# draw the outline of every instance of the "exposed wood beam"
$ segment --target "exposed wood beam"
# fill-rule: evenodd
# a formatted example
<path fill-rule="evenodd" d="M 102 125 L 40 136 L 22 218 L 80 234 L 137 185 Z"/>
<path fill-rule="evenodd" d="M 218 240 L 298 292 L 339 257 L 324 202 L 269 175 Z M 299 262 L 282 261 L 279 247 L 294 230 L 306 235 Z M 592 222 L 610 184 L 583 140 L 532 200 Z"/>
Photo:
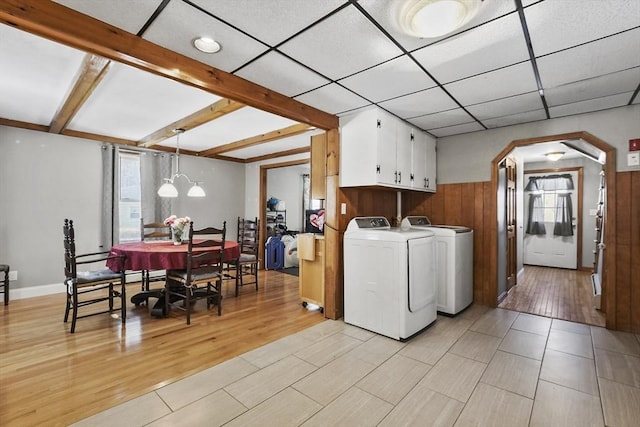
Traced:
<path fill-rule="evenodd" d="M 64 130 L 104 77 L 110 67 L 112 62 L 105 58 L 91 54 L 87 54 L 79 71 L 76 77 L 74 85 L 59 108 L 50 124 L 49 133 L 60 133 Z"/>
<path fill-rule="evenodd" d="M 250 163 L 259 161 L 270 160 L 275 158 L 284 157 L 292 155 L 302 154 L 305 153 L 310 152 L 310 147 L 302 147 L 299 148 L 283 151 L 278 152 L 265 155 L 248 158 L 244 160 L 244 163 Z"/>
<path fill-rule="evenodd" d="M 61 134 L 68 136 L 81 138 L 103 142 L 108 142 L 120 145 L 131 146 L 137 146 L 135 141 L 103 135 L 66 129 L 61 132 Z"/>
<path fill-rule="evenodd" d="M 0 125 L 26 129 L 44 132 L 48 132 L 49 127 L 45 125 L 40 125 L 32 123 L 9 119 L 0 117 Z"/>
<path fill-rule="evenodd" d="M 218 146 L 201 152 L 201 155 L 206 156 L 214 155 L 245 148 L 261 144 L 283 138 L 297 135 L 313 129 L 313 127 L 303 123 L 299 123 L 291 126 L 273 131 L 230 143 Z"/>
<path fill-rule="evenodd" d="M 194 113 L 156 131 L 140 140 L 137 144 L 142 147 L 149 147 L 175 135 L 174 130 L 178 128 L 189 130 L 228 114 L 246 106 L 247 105 L 224 98 Z"/>
<path fill-rule="evenodd" d="M 11 26 L 81 50 L 124 63 L 198 88 L 214 94 L 241 102 L 259 109 L 324 129 L 338 128 L 338 117 L 319 110 L 271 90 L 159 46 L 125 31 L 51 1 L 3 0 L 0 4 L 0 21 Z"/>

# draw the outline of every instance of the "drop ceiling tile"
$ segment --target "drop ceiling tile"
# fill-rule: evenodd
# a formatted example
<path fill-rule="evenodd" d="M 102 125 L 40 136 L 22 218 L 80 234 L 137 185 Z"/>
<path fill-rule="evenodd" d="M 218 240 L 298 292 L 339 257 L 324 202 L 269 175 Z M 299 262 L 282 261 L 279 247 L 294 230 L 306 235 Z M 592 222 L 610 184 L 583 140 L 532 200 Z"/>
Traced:
<path fill-rule="evenodd" d="M 433 44 L 413 52 L 414 57 L 429 71 L 436 80 L 443 84 L 524 61 L 528 60 L 529 56 L 520 21 L 517 14 L 513 13 L 472 30 Z"/>
<path fill-rule="evenodd" d="M 30 34 L 7 25 L 0 25 L 0 43 L 2 50 L 0 56 L 0 117 L 44 125 L 49 125 L 73 83 L 85 56 L 84 52 L 41 38 L 35 37 Z"/>
<path fill-rule="evenodd" d="M 407 50 L 411 51 L 442 39 L 448 36 L 436 38 L 420 38 L 408 35 L 402 30 L 399 24 L 401 15 L 402 7 L 408 2 L 405 0 L 381 1 L 379 0 L 361 0 L 357 3 L 362 6 L 387 32 Z M 484 1 L 476 17 L 455 32 L 457 34 L 511 12 L 515 11 L 515 2 L 509 1 Z"/>
<path fill-rule="evenodd" d="M 185 132 L 180 139 L 181 147 L 189 150 L 200 151 L 252 137 L 296 124 L 298 122 L 250 107 L 245 107 L 231 114 L 226 115 Z M 175 146 L 175 141 L 167 141 L 160 145 Z"/>
<path fill-rule="evenodd" d="M 519 124 L 536 121 L 542 120 L 546 119 L 546 114 L 544 109 L 537 109 L 539 110 L 529 111 L 487 119 L 481 121 L 485 126 L 489 128 L 495 128 Z"/>
<path fill-rule="evenodd" d="M 152 42 L 196 60 L 227 72 L 231 72 L 268 49 L 265 45 L 247 36 L 216 19 L 181 1 L 172 1 L 168 5 L 146 31 L 143 37 Z M 206 54 L 195 49 L 192 44 L 193 39 L 202 36 L 207 36 L 213 38 L 221 44 L 222 48 L 217 54 Z"/>
<path fill-rule="evenodd" d="M 533 49 L 536 56 L 544 55 L 614 34 L 638 26 L 640 22 L 640 3 L 636 0 L 564 0 L 562 1 L 543 1 L 526 8 L 524 12 L 529 28 Z"/>
<path fill-rule="evenodd" d="M 633 92 L 637 87 L 640 82 L 640 67 L 635 67 L 630 69 L 605 75 L 566 84 L 551 88 L 545 89 L 545 96 L 549 106 L 555 106 L 566 104 L 627 92 Z"/>
<path fill-rule="evenodd" d="M 401 55 L 402 51 L 387 38 L 351 4 L 329 18 L 282 45 L 279 50 L 330 78 L 336 80 Z"/>
<path fill-rule="evenodd" d="M 284 0 L 261 2 L 268 7 L 262 7 L 254 0 L 214 1 L 208 0 L 196 0 L 192 2 L 215 16 L 251 35 L 271 46 L 278 44 L 312 24 L 344 3 L 344 0 Z"/>
<path fill-rule="evenodd" d="M 444 86 L 461 104 L 465 106 L 484 102 L 530 92 L 537 91 L 537 86 L 530 62 L 525 62 L 451 83 Z"/>
<path fill-rule="evenodd" d="M 614 36 L 536 59 L 537 61 L 543 87 L 554 87 L 569 83 L 635 67 L 640 66 L 640 28 Z"/>
<path fill-rule="evenodd" d="M 448 136 L 461 134 L 485 130 L 479 123 L 475 122 L 470 122 L 472 123 L 467 123 L 453 126 L 440 128 L 436 129 L 429 129 L 428 132 L 434 136 L 440 138 Z"/>
<path fill-rule="evenodd" d="M 474 122 L 474 119 L 461 108 L 458 108 L 450 110 L 417 117 L 407 120 L 411 123 L 414 124 L 422 129 L 432 129 L 446 127 Z"/>
<path fill-rule="evenodd" d="M 105 77 L 69 125 L 70 129 L 128 139 L 139 140 L 159 129 L 170 124 L 219 100 L 219 97 L 183 84 L 118 63 L 113 63 Z"/>
<path fill-rule="evenodd" d="M 81 0 L 54 0 L 55 2 L 70 8 L 114 26 L 125 30 L 134 34 L 138 33 L 157 8 L 162 2 L 162 0 L 135 0 L 137 1 L 125 0 L 93 1 Z"/>
<path fill-rule="evenodd" d="M 401 57 L 387 62 L 347 78 L 340 81 L 344 86 L 366 97 L 375 103 L 392 98 L 427 89 L 436 85 L 432 79 L 408 56 L 405 55 Z"/>
<path fill-rule="evenodd" d="M 478 120 L 483 121 L 490 118 L 500 117 L 512 114 L 530 111 L 543 107 L 541 98 L 537 91 L 500 99 L 483 103 L 472 105 L 466 107 L 469 112 L 475 116 Z"/>
<path fill-rule="evenodd" d="M 555 118 L 560 117 L 585 113 L 623 106 L 627 105 L 633 94 L 633 92 L 629 92 L 620 94 L 568 104 L 549 108 L 551 118 Z"/>
<path fill-rule="evenodd" d="M 456 108 L 458 105 L 441 89 L 437 87 L 387 101 L 378 104 L 383 108 L 404 119 L 406 119 Z"/>
<path fill-rule="evenodd" d="M 303 103 L 332 114 L 336 114 L 359 108 L 371 104 L 370 102 L 361 97 L 334 83 L 333 83 L 298 96 L 295 99 Z"/>
<path fill-rule="evenodd" d="M 290 97 L 292 97 L 315 88 L 328 84 L 330 81 L 310 70 L 289 59 L 278 52 L 273 51 L 250 63 L 250 64 L 236 72 L 235 74 L 248 80 Z"/>

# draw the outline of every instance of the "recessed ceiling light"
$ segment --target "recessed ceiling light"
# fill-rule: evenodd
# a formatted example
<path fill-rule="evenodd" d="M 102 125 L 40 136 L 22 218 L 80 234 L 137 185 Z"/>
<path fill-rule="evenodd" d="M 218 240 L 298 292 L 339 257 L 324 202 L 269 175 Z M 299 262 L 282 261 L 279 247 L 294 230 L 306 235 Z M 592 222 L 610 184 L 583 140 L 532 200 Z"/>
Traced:
<path fill-rule="evenodd" d="M 400 16 L 400 21 L 404 31 L 413 36 L 424 38 L 429 38 L 440 37 L 450 33 L 461 27 L 472 19 L 478 11 L 482 0 L 409 0 L 404 6 Z"/>
<path fill-rule="evenodd" d="M 220 43 L 209 37 L 200 37 L 193 40 L 193 44 L 195 48 L 202 52 L 207 53 L 216 53 L 220 51 L 222 47 L 221 47 Z"/>

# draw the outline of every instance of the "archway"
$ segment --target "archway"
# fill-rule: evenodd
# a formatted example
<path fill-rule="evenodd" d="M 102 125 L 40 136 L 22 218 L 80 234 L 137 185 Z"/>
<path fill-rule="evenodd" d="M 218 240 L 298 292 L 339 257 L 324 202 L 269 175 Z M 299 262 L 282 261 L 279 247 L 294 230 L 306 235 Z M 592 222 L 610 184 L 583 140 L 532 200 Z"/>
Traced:
<path fill-rule="evenodd" d="M 606 185 L 606 206 L 604 220 L 605 230 L 614 230 L 607 234 L 603 263 L 602 301 L 606 317 L 606 328 L 615 329 L 616 286 L 616 273 L 615 266 L 616 252 L 615 217 L 614 212 L 616 188 L 616 149 L 604 141 L 586 132 L 578 132 L 545 136 L 513 141 L 492 160 L 491 169 L 491 186 L 493 190 L 490 195 L 491 218 L 497 218 L 498 192 L 498 165 L 515 148 L 539 143 L 563 140 L 574 140 L 581 139 L 602 151 L 606 153 L 606 162 L 604 166 Z M 499 232 L 497 222 L 493 221 L 490 226 L 490 248 L 491 260 L 496 261 L 489 264 L 489 277 L 493 279 L 487 282 L 485 292 L 493 306 L 497 306 L 498 292 L 498 236 Z"/>

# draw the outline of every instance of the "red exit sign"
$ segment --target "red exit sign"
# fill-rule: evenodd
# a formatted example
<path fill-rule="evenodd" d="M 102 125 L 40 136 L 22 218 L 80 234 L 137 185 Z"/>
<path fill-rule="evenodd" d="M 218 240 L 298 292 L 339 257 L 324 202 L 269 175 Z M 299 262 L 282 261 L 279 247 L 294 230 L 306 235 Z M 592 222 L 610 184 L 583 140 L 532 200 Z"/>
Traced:
<path fill-rule="evenodd" d="M 637 139 L 633 139 L 629 140 L 629 151 L 640 151 L 640 138 L 635 138 Z"/>

